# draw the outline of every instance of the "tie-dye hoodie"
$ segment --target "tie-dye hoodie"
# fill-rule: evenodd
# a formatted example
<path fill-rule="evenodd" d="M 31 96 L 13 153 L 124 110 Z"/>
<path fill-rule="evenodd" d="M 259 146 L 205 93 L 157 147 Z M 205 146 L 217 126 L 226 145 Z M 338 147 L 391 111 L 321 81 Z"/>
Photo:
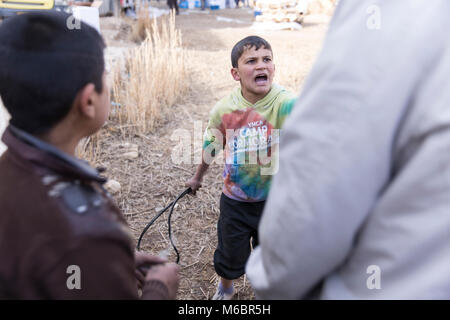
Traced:
<path fill-rule="evenodd" d="M 205 132 L 203 148 L 205 155 L 217 155 L 217 151 L 224 150 L 225 169 L 223 173 L 224 181 L 223 192 L 230 198 L 238 201 L 249 202 L 265 201 L 269 192 L 272 175 L 278 170 L 278 149 L 280 129 L 285 119 L 291 111 L 295 101 L 295 96 L 279 85 L 274 84 L 270 92 L 262 99 L 252 105 L 242 96 L 241 89 L 237 88 L 228 96 L 218 102 L 211 112 L 208 126 Z"/>

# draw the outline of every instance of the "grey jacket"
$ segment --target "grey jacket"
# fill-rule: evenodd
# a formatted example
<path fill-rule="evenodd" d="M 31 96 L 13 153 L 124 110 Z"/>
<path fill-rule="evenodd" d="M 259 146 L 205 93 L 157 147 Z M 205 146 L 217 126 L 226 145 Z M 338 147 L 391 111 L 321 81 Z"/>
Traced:
<path fill-rule="evenodd" d="M 448 35 L 450 28 L 450 0 L 422 1 L 361 0 L 349 1 L 342 0 L 337 8 L 322 50 L 291 116 L 286 121 L 280 147 L 280 169 L 274 179 L 260 226 L 260 243 L 249 259 L 246 272 L 258 298 L 275 299 L 319 298 L 328 299 L 450 299 L 450 41 Z"/>

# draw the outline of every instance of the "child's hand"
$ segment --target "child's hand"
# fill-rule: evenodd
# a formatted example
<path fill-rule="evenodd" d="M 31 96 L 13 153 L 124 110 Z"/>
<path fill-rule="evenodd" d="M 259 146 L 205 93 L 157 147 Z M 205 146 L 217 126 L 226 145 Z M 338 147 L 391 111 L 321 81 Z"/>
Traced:
<path fill-rule="evenodd" d="M 168 299 L 176 299 L 177 292 L 179 285 L 179 266 L 174 263 L 167 263 L 165 264 L 158 264 L 154 266 L 149 269 L 145 278 L 146 282 L 153 280 L 159 280 L 167 287 L 169 295 Z"/>
<path fill-rule="evenodd" d="M 202 187 L 201 182 L 202 181 L 194 177 L 192 178 L 186 182 L 185 186 L 190 187 L 192 191 L 191 194 L 194 195 L 195 195 L 197 190 Z"/>
<path fill-rule="evenodd" d="M 167 262 L 167 259 L 166 259 L 156 256 L 149 254 L 136 251 L 135 254 L 135 274 L 138 281 L 138 284 L 139 288 L 142 288 L 144 284 L 145 280 L 146 272 L 147 274 L 148 269 L 155 265 L 159 264 L 163 264 Z"/>

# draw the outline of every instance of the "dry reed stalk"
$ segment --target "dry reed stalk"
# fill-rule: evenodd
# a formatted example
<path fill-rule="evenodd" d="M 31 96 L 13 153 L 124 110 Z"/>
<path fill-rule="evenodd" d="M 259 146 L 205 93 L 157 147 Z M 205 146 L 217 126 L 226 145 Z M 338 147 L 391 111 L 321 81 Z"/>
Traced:
<path fill-rule="evenodd" d="M 115 69 L 113 77 L 113 100 L 121 106 L 117 110 L 117 116 L 120 126 L 124 125 L 134 133 L 140 134 L 152 131 L 165 113 L 186 90 L 185 52 L 182 47 L 181 34 L 175 27 L 175 16 L 172 12 L 168 18 L 161 18 L 158 25 L 157 19 L 153 19 L 151 27 L 146 29 L 146 37 L 139 47 L 130 50 L 125 63 L 125 76 L 119 67 Z"/>
<path fill-rule="evenodd" d="M 81 140 L 79 144 L 76 149 L 76 156 L 87 161 L 93 166 L 98 160 L 100 144 L 102 132 L 103 128 L 101 130 L 94 134 Z"/>

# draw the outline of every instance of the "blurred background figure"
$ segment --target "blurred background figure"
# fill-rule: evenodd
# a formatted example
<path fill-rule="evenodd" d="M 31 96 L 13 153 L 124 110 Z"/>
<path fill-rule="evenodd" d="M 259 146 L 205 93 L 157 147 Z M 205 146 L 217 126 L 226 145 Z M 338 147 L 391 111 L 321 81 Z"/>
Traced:
<path fill-rule="evenodd" d="M 247 0 L 235 0 L 236 6 L 236 8 L 239 8 L 239 3 L 241 2 L 243 7 L 246 6 L 244 7 L 249 7 L 249 1 Z"/>
<path fill-rule="evenodd" d="M 178 2 L 177 0 L 167 0 L 167 3 L 170 9 L 170 10 L 174 10 L 176 11 L 176 15 L 180 14 L 179 13 L 179 9 Z"/>

